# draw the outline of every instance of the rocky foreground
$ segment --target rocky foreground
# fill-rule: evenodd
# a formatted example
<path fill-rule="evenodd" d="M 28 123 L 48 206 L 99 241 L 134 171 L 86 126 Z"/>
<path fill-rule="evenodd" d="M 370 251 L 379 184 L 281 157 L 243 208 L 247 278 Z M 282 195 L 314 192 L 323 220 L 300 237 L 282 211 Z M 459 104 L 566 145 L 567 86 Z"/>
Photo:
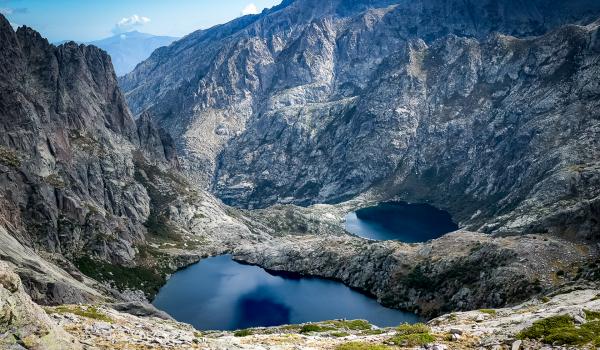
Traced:
<path fill-rule="evenodd" d="M 537 340 L 527 338 L 527 332 L 534 325 L 554 320 L 559 316 L 569 321 L 571 331 L 580 332 L 581 341 L 560 338 L 553 342 L 560 345 L 566 341 L 582 346 L 592 347 L 594 341 L 600 344 L 598 334 L 591 336 L 583 331 L 589 329 L 600 330 L 600 290 L 589 288 L 566 290 L 508 308 L 481 310 L 448 314 L 432 320 L 426 325 L 400 325 L 396 328 L 378 328 L 363 321 L 334 320 L 309 324 L 249 329 L 232 332 L 211 331 L 201 332 L 186 324 L 176 322 L 156 310 L 134 304 L 125 305 L 120 304 L 70 305 L 42 308 L 34 303 L 24 290 L 20 280 L 7 264 L 0 262 L 0 349 L 223 349 L 301 349 L 374 350 L 408 348 L 445 349 L 482 348 L 499 349 L 525 349 L 550 348 Z"/>

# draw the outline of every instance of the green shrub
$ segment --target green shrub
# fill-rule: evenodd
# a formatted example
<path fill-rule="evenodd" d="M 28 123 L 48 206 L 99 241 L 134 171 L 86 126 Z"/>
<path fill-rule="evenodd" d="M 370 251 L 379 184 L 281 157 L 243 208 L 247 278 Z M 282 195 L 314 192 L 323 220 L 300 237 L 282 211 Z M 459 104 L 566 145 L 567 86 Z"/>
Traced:
<path fill-rule="evenodd" d="M 588 322 L 582 325 L 581 328 L 585 330 L 588 330 L 598 335 L 600 335 L 600 321 L 590 321 L 592 322 Z"/>
<path fill-rule="evenodd" d="M 316 324 L 306 324 L 305 326 L 304 324 L 300 330 L 300 333 L 320 332 L 324 332 L 334 330 L 336 329 L 332 327 L 323 326 Z"/>
<path fill-rule="evenodd" d="M 584 310 L 585 315 L 587 320 L 595 320 L 600 319 L 600 311 Z"/>
<path fill-rule="evenodd" d="M 411 347 L 418 346 L 422 346 L 433 342 L 437 339 L 429 333 L 416 333 L 414 334 L 398 335 L 391 338 L 390 341 L 392 344 L 400 346 L 407 346 Z"/>
<path fill-rule="evenodd" d="M 543 338 L 543 342 L 548 344 L 567 345 L 582 345 L 590 342 L 593 338 L 595 334 L 590 331 L 586 330 L 582 328 L 558 328 L 554 330 L 548 335 Z"/>
<path fill-rule="evenodd" d="M 0 147 L 0 163 L 10 167 L 16 168 L 20 166 L 21 165 L 21 161 L 18 155 L 14 150 L 1 146 Z"/>
<path fill-rule="evenodd" d="M 238 330 L 234 332 L 234 336 L 237 337 L 243 337 L 252 335 L 252 330 L 248 329 L 244 329 L 242 330 Z"/>
<path fill-rule="evenodd" d="M 428 333 L 430 332 L 430 328 L 426 325 L 422 323 L 411 324 L 405 323 L 397 327 L 396 330 L 398 335 L 407 335 L 411 334 Z"/>
<path fill-rule="evenodd" d="M 580 345 L 587 344 L 591 342 L 596 342 L 598 333 L 600 335 L 600 321 L 594 321 L 588 322 L 578 327 L 576 327 L 571 317 L 567 315 L 560 315 L 551 317 L 534 322 L 532 326 L 525 329 L 516 335 L 518 339 L 536 339 L 548 344 L 569 345 Z"/>
<path fill-rule="evenodd" d="M 481 309 L 479 310 L 482 314 L 483 313 L 494 316 L 497 314 L 497 311 L 493 309 Z"/>
<path fill-rule="evenodd" d="M 78 269 L 87 276 L 101 282 L 111 282 L 117 289 L 122 291 L 127 289 L 144 291 L 148 297 L 154 296 L 166 281 L 165 275 L 156 270 L 139 266 L 129 267 L 114 264 L 110 264 L 106 262 L 92 259 L 88 257 L 82 257 L 73 261 Z"/>
<path fill-rule="evenodd" d="M 377 335 L 385 333 L 386 331 L 382 329 L 367 329 L 369 330 L 364 330 L 359 334 L 364 335 Z"/>
<path fill-rule="evenodd" d="M 345 343 L 337 346 L 335 349 L 338 350 L 386 350 L 391 349 L 390 347 L 383 345 L 377 344 L 373 344 L 362 342 L 348 342 L 350 343 Z"/>
<path fill-rule="evenodd" d="M 332 335 L 330 336 L 337 337 L 345 337 L 350 335 L 349 333 L 345 332 L 334 332 L 330 334 Z"/>
<path fill-rule="evenodd" d="M 354 320 L 346 321 L 348 320 L 343 320 L 341 321 L 332 321 L 328 323 L 330 323 L 335 327 L 340 329 L 357 330 L 368 330 L 372 328 L 372 325 L 368 322 L 364 320 Z"/>
<path fill-rule="evenodd" d="M 559 329 L 573 327 L 574 323 L 572 318 L 567 315 L 559 315 L 536 321 L 529 327 L 523 330 L 517 334 L 517 339 L 537 339 L 539 340 L 551 334 L 554 330 Z"/>

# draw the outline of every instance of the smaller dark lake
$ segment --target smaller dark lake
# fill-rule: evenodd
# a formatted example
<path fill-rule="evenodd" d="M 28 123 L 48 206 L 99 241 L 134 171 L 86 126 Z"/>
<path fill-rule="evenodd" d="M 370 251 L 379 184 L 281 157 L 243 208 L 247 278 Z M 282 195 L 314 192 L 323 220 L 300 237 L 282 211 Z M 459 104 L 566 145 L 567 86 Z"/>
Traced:
<path fill-rule="evenodd" d="M 384 307 L 371 298 L 338 282 L 318 278 L 302 277 L 288 274 L 270 273 L 259 267 L 237 263 L 228 255 L 206 259 L 174 274 L 159 292 L 153 303 L 156 307 L 168 313 L 177 320 L 191 324 L 201 330 L 231 330 L 262 326 L 272 326 L 337 319 L 365 319 L 378 326 L 395 326 L 404 322 L 415 323 L 419 318 L 413 314 Z"/>
<path fill-rule="evenodd" d="M 454 223 L 449 213 L 427 204 L 412 204 L 404 202 L 387 202 L 366 208 L 360 209 L 347 215 L 345 227 L 347 231 L 362 237 L 375 240 L 397 240 L 408 243 L 424 242 L 441 236 L 458 229 L 458 225 Z"/>

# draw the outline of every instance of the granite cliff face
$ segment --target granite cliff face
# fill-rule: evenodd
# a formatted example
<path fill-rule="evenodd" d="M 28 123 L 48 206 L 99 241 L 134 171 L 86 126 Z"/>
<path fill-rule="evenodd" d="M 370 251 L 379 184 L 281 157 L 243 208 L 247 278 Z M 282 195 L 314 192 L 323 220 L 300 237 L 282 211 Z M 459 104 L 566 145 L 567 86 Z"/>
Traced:
<path fill-rule="evenodd" d="M 120 81 L 134 114 L 150 110 L 159 124 L 171 132 L 183 157 L 183 168 L 228 204 L 249 208 L 264 207 L 277 203 L 307 204 L 343 201 L 366 192 L 383 201 L 394 197 L 411 201 L 428 201 L 451 212 L 463 227 L 489 232 L 550 232 L 598 239 L 598 147 L 597 24 L 592 23 L 600 13 L 600 5 L 594 1 L 557 2 L 543 1 L 318 1 L 286 1 L 273 9 L 192 34 L 166 48 L 162 48 Z"/>
<path fill-rule="evenodd" d="M 67 43 L 57 47 L 50 44 L 31 28 L 21 27 L 15 32 L 4 17 L 0 17 L 0 216 L 2 227 L 2 259 L 21 267 L 20 273 L 28 290 L 38 301 L 52 303 L 87 300 L 96 293 L 69 280 L 69 274 L 47 272 L 61 269 L 43 266 L 45 260 L 56 263 L 82 282 L 84 278 L 70 262 L 84 256 L 129 266 L 137 256 L 137 246 L 146 240 L 147 229 L 145 225 L 151 212 L 151 199 L 143 185 L 135 179 L 136 163 L 149 162 L 164 167 L 177 166 L 177 158 L 168 135 L 147 118 L 141 118 L 137 126 L 118 87 L 109 55 L 95 47 Z"/>

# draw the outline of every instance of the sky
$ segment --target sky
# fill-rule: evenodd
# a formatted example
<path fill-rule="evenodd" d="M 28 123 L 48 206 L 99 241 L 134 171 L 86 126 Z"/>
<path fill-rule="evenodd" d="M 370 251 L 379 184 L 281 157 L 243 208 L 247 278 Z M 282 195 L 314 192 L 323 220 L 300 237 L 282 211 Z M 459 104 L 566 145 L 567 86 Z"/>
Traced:
<path fill-rule="evenodd" d="M 52 42 L 56 42 L 64 40 L 91 41 L 134 30 L 157 35 L 164 35 L 180 37 L 199 29 L 203 29 L 231 20 L 244 14 L 256 13 L 281 3 L 281 0 L 0 0 L 0 12 L 6 16 L 13 25 L 26 25 L 35 29 Z"/>

